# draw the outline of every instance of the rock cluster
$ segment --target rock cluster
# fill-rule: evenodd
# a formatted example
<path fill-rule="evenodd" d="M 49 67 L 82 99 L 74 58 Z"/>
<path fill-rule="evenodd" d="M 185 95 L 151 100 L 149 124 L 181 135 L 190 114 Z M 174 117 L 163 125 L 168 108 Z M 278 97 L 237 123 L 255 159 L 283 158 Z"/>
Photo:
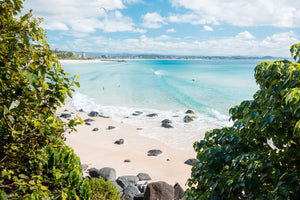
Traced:
<path fill-rule="evenodd" d="M 122 176 L 116 177 L 116 170 L 110 167 L 106 167 L 101 169 L 91 168 L 87 170 L 91 178 L 97 178 L 102 177 L 104 180 L 112 182 L 117 188 L 122 197 L 121 199 L 132 200 L 178 200 L 183 199 L 183 195 L 184 191 L 181 186 L 177 182 L 173 187 L 167 183 L 162 181 L 149 183 L 140 181 L 145 181 L 152 180 L 148 173 L 139 173 L 138 175 Z M 81 165 L 85 170 L 87 167 L 86 165 Z"/>

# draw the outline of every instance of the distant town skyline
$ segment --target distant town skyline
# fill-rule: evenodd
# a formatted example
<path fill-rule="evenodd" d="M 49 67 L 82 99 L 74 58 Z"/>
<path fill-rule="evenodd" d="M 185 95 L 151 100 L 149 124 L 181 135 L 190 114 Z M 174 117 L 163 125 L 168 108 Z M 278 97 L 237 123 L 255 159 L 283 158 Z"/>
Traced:
<path fill-rule="evenodd" d="M 47 31 L 47 40 L 53 49 L 81 52 L 97 52 L 107 54 L 120 54 L 124 53 L 139 54 L 184 55 L 207 56 L 270 56 L 289 57 L 289 46 L 300 41 L 300 1 L 284 0 L 255 0 L 251 1 L 241 0 L 201 0 L 154 0 L 150 1 L 142 0 L 90 0 L 86 1 L 76 0 L 27 0 L 24 5 L 23 14 L 32 8 L 34 16 L 43 18 L 42 27 Z"/>

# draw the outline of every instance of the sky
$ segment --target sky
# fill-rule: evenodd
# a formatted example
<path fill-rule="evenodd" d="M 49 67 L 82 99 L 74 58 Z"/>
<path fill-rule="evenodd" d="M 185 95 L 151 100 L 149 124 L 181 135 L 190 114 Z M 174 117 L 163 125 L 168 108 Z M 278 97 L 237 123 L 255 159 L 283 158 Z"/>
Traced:
<path fill-rule="evenodd" d="M 106 54 L 114 53 L 181 55 L 212 56 L 269 56 L 290 57 L 289 49 L 292 44 L 300 43 L 300 0 L 294 0 L 83 0 L 25 0 L 23 14 L 32 9 L 34 16 L 43 18 L 42 27 L 46 32 L 48 42 L 52 49 L 81 52 L 93 52 Z"/>

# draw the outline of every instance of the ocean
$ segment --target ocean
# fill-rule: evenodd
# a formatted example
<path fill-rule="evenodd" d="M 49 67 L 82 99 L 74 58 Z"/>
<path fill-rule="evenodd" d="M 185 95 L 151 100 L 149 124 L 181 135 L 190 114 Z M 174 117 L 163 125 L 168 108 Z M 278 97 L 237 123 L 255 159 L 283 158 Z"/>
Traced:
<path fill-rule="evenodd" d="M 134 125 L 141 128 L 139 134 L 148 137 L 155 138 L 175 148 L 184 149 L 191 149 L 194 142 L 204 138 L 205 131 L 232 125 L 229 119 L 229 109 L 247 99 L 252 99 L 253 94 L 259 89 L 254 78 L 254 67 L 261 61 L 257 60 L 231 60 L 129 60 L 126 62 L 112 62 L 64 64 L 62 66 L 67 73 L 80 75 L 79 80 L 81 87 L 77 89 L 72 98 L 68 100 L 77 110 L 82 109 L 87 112 L 92 111 L 97 111 L 117 121 Z M 193 122 L 188 123 L 182 122 L 187 110 L 193 110 L 195 113 L 195 118 Z M 173 128 L 168 129 L 161 127 L 161 120 L 168 119 L 172 121 Z M 148 117 L 147 115 L 153 113 L 157 113 L 156 117 Z M 138 116 L 132 116 L 137 111 L 143 112 Z"/>

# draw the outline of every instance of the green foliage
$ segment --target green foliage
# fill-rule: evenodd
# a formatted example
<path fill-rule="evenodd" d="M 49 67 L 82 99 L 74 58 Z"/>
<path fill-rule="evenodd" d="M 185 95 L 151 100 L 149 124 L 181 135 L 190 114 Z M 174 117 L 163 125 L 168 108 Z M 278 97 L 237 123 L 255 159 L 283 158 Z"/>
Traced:
<path fill-rule="evenodd" d="M 91 200 L 120 200 L 120 195 L 118 195 L 118 188 L 109 181 L 104 181 L 100 176 L 99 179 L 97 179 L 93 178 L 89 180 L 89 183 L 92 191 Z"/>
<path fill-rule="evenodd" d="M 300 64 L 285 60 L 280 60 L 272 63 L 268 62 L 261 62 L 255 68 L 255 75 L 256 81 L 260 88 L 254 95 L 252 100 L 242 102 L 241 104 L 230 109 L 231 118 L 234 122 L 233 126 L 229 128 L 216 129 L 206 133 L 205 139 L 199 142 L 195 142 L 194 147 L 199 161 L 192 169 L 192 174 L 188 182 L 189 189 L 185 192 L 189 199 L 300 199 L 300 87 Z M 292 45 L 291 52 L 295 59 L 299 58 L 300 48 L 300 44 Z"/>
<path fill-rule="evenodd" d="M 75 53 L 66 51 L 61 51 L 55 50 L 53 53 L 60 59 L 79 59 L 79 58 Z"/>
<path fill-rule="evenodd" d="M 31 12 L 17 18 L 22 6 L 22 0 L 2 0 L 0 4 L 0 172 L 0 199 L 78 199 L 82 198 L 88 199 L 90 192 L 89 185 L 81 179 L 82 173 L 79 159 L 70 148 L 65 146 L 60 137 L 66 128 L 73 129 L 78 123 L 76 119 L 64 123 L 55 116 L 56 108 L 64 103 L 65 99 L 70 96 L 74 86 L 79 84 L 63 70 L 57 58 L 52 52 L 45 40 L 44 31 L 38 26 L 41 20 L 33 17 Z"/>

